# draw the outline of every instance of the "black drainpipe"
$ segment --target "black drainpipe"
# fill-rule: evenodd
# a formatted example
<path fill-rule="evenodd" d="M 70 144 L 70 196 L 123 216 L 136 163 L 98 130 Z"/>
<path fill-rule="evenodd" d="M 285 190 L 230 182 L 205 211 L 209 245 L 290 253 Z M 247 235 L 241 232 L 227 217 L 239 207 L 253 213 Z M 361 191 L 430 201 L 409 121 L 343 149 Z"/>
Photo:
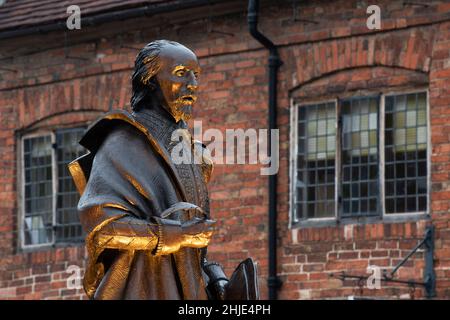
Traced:
<path fill-rule="evenodd" d="M 268 85 L 269 97 L 268 105 L 269 105 L 268 115 L 269 135 L 269 140 L 268 147 L 271 151 L 271 141 L 270 136 L 272 129 L 277 129 L 277 72 L 282 63 L 279 57 L 277 48 L 272 41 L 257 30 L 259 5 L 259 0 L 249 0 L 248 7 L 248 24 L 250 34 L 266 48 L 269 50 L 268 66 L 269 68 L 269 81 Z M 273 300 L 277 300 L 277 292 L 282 283 L 277 275 L 277 197 L 276 193 L 277 185 L 277 174 L 268 176 L 269 182 L 269 236 L 269 272 L 268 279 L 269 299 Z"/>

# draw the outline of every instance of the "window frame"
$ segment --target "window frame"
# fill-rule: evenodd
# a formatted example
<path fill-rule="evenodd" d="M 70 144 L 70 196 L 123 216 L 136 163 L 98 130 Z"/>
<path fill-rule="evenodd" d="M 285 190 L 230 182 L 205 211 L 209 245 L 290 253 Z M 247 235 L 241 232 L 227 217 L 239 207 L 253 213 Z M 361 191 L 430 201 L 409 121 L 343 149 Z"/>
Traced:
<path fill-rule="evenodd" d="M 58 167 L 57 151 L 55 147 L 57 142 L 57 132 L 69 131 L 79 129 L 87 129 L 83 123 L 75 126 L 65 127 L 47 128 L 30 133 L 25 133 L 20 135 L 17 140 L 20 145 L 17 151 L 18 160 L 18 166 L 17 183 L 19 184 L 18 191 L 18 206 L 19 214 L 17 215 L 18 223 L 17 231 L 19 232 L 17 239 L 18 249 L 25 252 L 54 247 L 62 247 L 83 245 L 84 241 L 64 241 L 58 242 L 56 237 L 57 217 L 57 201 L 59 184 Z M 52 224 L 51 228 L 52 234 L 52 241 L 50 242 L 35 244 L 25 244 L 25 228 L 24 224 L 25 218 L 25 164 L 24 151 L 25 139 L 44 137 L 50 135 L 51 147 L 52 183 Z"/>
<path fill-rule="evenodd" d="M 55 245 L 58 246 L 68 246 L 80 244 L 84 244 L 84 232 L 85 231 L 81 230 L 80 239 L 74 240 L 69 240 L 66 238 L 58 238 L 57 236 L 58 220 L 58 196 L 62 194 L 59 192 L 60 180 L 61 177 L 58 172 L 59 160 L 57 155 L 59 142 L 58 139 L 58 134 L 61 134 L 75 132 L 79 130 L 86 131 L 86 126 L 79 125 L 81 126 L 58 128 L 53 131 L 55 136 L 55 142 L 56 146 L 53 148 L 55 153 L 55 167 L 56 173 L 55 178 L 56 182 L 55 187 L 55 201 L 54 222 L 53 226 L 55 230 Z M 74 183 L 73 185 L 75 188 L 73 192 L 79 194 Z M 84 153 L 88 152 L 83 146 Z M 68 224 L 63 224 L 63 226 L 68 226 Z M 81 221 L 79 224 L 81 228 Z M 72 177 L 70 180 L 73 182 Z M 75 158 L 71 160 L 72 162 Z"/>
<path fill-rule="evenodd" d="M 343 216 L 342 193 L 343 182 L 342 173 L 342 152 L 343 130 L 344 124 L 343 119 L 342 102 L 347 101 L 374 98 L 378 100 L 378 108 L 383 97 L 382 94 L 378 92 L 367 92 L 364 94 L 339 97 L 338 96 L 336 105 L 337 113 L 337 141 L 339 141 L 339 157 L 336 161 L 336 163 L 339 167 L 339 175 L 337 175 L 336 182 L 338 196 L 337 197 L 338 200 L 337 205 L 338 208 L 337 221 L 344 221 L 349 219 L 367 221 L 377 220 L 380 216 L 381 204 L 382 200 L 380 192 L 378 195 L 377 200 L 379 211 L 376 215 L 369 215 Z M 377 149 L 380 154 L 381 152 L 381 145 L 379 140 L 382 131 L 380 129 L 380 120 L 381 114 L 378 110 L 376 119 L 377 121 Z M 377 160 L 378 171 L 382 165 L 380 155 Z M 381 190 L 381 182 L 378 178 L 378 186 Z"/>
<path fill-rule="evenodd" d="M 298 144 L 298 111 L 300 107 L 307 107 L 316 104 L 320 104 L 335 103 L 335 111 L 336 121 L 338 118 L 338 108 L 336 107 L 338 103 L 338 98 L 333 99 L 313 100 L 300 104 L 295 104 L 293 100 L 290 101 L 295 110 L 291 116 L 291 179 L 292 183 L 290 184 L 291 192 L 291 202 L 290 200 L 291 212 L 289 223 L 291 228 L 293 225 L 306 223 L 319 224 L 327 223 L 336 221 L 338 218 L 339 206 L 335 204 L 335 209 L 334 216 L 328 217 L 298 219 L 296 212 L 297 202 L 297 179 L 298 175 L 297 168 Z M 336 140 L 335 155 L 335 186 L 337 185 L 340 172 L 340 161 L 338 166 L 337 162 L 340 155 L 340 142 L 338 142 L 339 128 L 338 121 L 335 122 L 335 136 Z M 339 196 L 338 189 L 336 186 L 335 189 L 335 203 L 338 204 Z"/>
<path fill-rule="evenodd" d="M 48 131 L 39 131 L 34 133 L 26 134 L 20 137 L 20 198 L 20 209 L 18 228 L 20 235 L 20 248 L 25 250 L 28 249 L 34 249 L 54 246 L 56 242 L 55 241 L 54 229 L 56 221 L 56 198 L 57 182 L 54 175 L 57 173 L 55 149 L 53 146 L 56 140 L 55 132 L 46 130 Z M 52 185 L 52 238 L 51 242 L 35 244 L 25 244 L 25 229 L 24 225 L 25 217 L 25 170 L 24 145 L 26 139 L 43 137 L 50 136 L 51 145 Z"/>
<path fill-rule="evenodd" d="M 431 153 L 432 149 L 431 140 L 431 127 L 430 116 L 429 93 L 428 87 L 423 89 L 417 88 L 418 89 L 400 90 L 394 90 L 381 94 L 382 99 L 380 103 L 380 111 L 384 116 L 385 112 L 385 98 L 389 96 L 402 95 L 424 92 L 426 93 L 426 116 L 427 118 L 426 123 L 427 127 L 426 131 L 427 135 L 427 151 L 426 155 L 427 167 L 427 175 L 426 179 L 427 183 L 427 204 L 426 211 L 395 213 L 386 213 L 385 206 L 386 199 L 385 196 L 385 144 L 384 133 L 380 138 L 380 150 L 384 150 L 380 154 L 380 161 L 382 164 L 380 170 L 380 183 L 382 187 L 380 190 L 382 215 L 381 216 L 383 220 L 393 221 L 404 220 L 402 217 L 406 216 L 410 218 L 425 218 L 430 216 L 431 200 Z M 380 130 L 385 130 L 385 118 L 383 115 L 380 120 Z"/>
<path fill-rule="evenodd" d="M 363 224 L 382 221 L 387 223 L 392 222 L 414 221 L 426 219 L 430 219 L 431 197 L 431 156 L 432 150 L 431 137 L 430 104 L 429 89 L 426 87 L 415 87 L 417 88 L 399 89 L 386 89 L 381 92 L 364 90 L 358 91 L 352 94 L 345 93 L 334 98 L 329 98 L 299 101 L 295 98 L 291 98 L 291 112 L 290 157 L 290 203 L 289 228 L 333 226 L 339 224 Z M 385 134 L 385 100 L 387 96 L 403 95 L 422 92 L 426 92 L 427 140 L 427 153 L 426 157 L 427 163 L 427 204 L 426 211 L 398 213 L 386 213 L 385 206 Z M 378 163 L 380 193 L 379 194 L 379 213 L 375 216 L 357 217 L 359 216 L 345 217 L 341 217 L 342 204 L 340 197 L 342 192 L 341 165 L 341 155 L 342 149 L 341 140 L 342 136 L 341 109 L 341 101 L 354 98 L 363 97 L 372 97 L 376 95 L 379 99 L 378 112 L 378 126 L 377 133 L 379 156 Z M 297 216 L 297 177 L 298 135 L 298 120 L 299 108 L 304 108 L 316 104 L 323 104 L 332 102 L 335 104 L 336 124 L 335 183 L 335 199 L 336 203 L 334 216 L 318 218 L 308 218 L 302 219 Z"/>

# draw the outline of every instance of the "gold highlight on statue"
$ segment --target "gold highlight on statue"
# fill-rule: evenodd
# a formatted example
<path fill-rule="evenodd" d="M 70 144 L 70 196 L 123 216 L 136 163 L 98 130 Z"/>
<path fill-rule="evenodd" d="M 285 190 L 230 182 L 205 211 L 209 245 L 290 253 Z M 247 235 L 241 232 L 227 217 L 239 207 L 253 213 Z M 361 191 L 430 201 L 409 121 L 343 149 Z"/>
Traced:
<path fill-rule="evenodd" d="M 215 221 L 210 218 L 208 194 L 206 184 L 209 180 L 212 170 L 212 160 L 197 150 L 207 147 L 190 137 L 186 121 L 190 120 L 197 97 L 198 81 L 200 70 L 197 58 L 193 52 L 181 44 L 165 40 L 150 42 L 137 55 L 132 81 L 132 114 L 124 111 L 110 112 L 90 126 L 80 143 L 89 150 L 88 154 L 73 161 L 69 166 L 70 170 L 81 196 L 79 204 L 80 220 L 87 235 L 86 242 L 89 258 L 84 280 L 84 287 L 89 297 L 94 299 L 258 299 L 256 268 L 249 258 L 240 264 L 230 279 L 226 277 L 220 265 L 206 259 L 206 250 L 214 231 Z M 175 163 L 170 156 L 174 144 L 171 140 L 172 133 L 177 130 L 185 130 L 189 151 L 201 153 L 201 163 Z"/>

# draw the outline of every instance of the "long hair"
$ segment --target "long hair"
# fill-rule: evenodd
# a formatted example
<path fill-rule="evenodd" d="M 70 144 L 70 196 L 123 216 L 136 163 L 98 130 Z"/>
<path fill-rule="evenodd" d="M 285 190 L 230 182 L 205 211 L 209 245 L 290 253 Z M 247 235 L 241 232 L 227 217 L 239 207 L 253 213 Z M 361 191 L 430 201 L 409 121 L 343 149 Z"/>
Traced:
<path fill-rule="evenodd" d="M 155 75 L 157 74 L 161 66 L 159 56 L 163 47 L 169 45 L 180 45 L 179 43 L 167 40 L 156 40 L 146 45 L 143 49 L 141 49 L 136 58 L 134 71 L 132 77 L 132 88 L 131 107 L 133 111 L 137 111 L 143 108 L 147 104 L 148 104 L 153 91 L 157 85 L 154 80 Z"/>

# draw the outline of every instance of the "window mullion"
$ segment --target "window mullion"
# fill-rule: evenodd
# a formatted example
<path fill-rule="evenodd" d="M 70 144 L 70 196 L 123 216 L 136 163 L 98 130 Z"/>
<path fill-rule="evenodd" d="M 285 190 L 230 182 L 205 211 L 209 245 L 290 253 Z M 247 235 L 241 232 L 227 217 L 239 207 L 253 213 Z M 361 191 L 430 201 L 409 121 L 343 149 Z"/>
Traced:
<path fill-rule="evenodd" d="M 426 208 L 426 214 L 431 215 L 431 156 L 432 152 L 431 135 L 431 128 L 430 105 L 430 96 L 428 88 L 426 91 L 426 123 L 427 129 L 426 127 L 427 141 L 426 139 L 427 147 L 426 159 L 427 163 L 426 167 L 427 173 L 427 181 L 426 179 L 427 186 L 427 190 L 426 199 L 427 203 Z"/>
<path fill-rule="evenodd" d="M 379 106 L 380 104 L 379 113 L 379 146 L 379 184 L 380 190 L 379 194 L 380 200 L 379 202 L 381 215 L 380 216 L 384 218 L 385 214 L 385 154 L 385 95 L 381 93 L 380 98 Z"/>
<path fill-rule="evenodd" d="M 291 226 L 299 221 L 297 206 L 298 198 L 297 200 L 298 180 L 298 172 L 297 174 L 298 166 L 297 162 L 298 146 L 298 112 L 299 106 L 291 102 L 293 113 L 291 115 L 291 169 L 291 186 L 291 204 L 292 208 L 290 212 L 291 212 L 290 226 Z"/>
<path fill-rule="evenodd" d="M 52 207 L 52 240 L 51 244 L 54 245 L 56 241 L 56 234 L 57 230 L 56 221 L 57 199 L 58 194 L 57 189 L 58 191 L 58 184 L 57 151 L 57 147 L 56 134 L 53 132 L 51 132 L 52 154 L 52 185 L 53 191 L 52 200 L 53 198 Z"/>
<path fill-rule="evenodd" d="M 48 195 L 46 183 L 49 178 L 47 174 L 46 167 L 50 167 L 50 173 L 52 176 L 51 134 L 47 133 L 38 133 L 26 135 L 21 138 L 21 160 L 22 164 L 21 168 L 22 182 L 21 207 L 20 230 L 21 244 L 23 248 L 51 245 L 53 241 L 49 241 L 48 232 L 52 234 L 51 226 L 47 224 L 53 222 L 53 215 L 51 211 L 53 204 L 53 196 L 50 197 L 49 208 L 47 211 L 45 202 Z M 50 151 L 50 161 L 48 164 L 43 158 L 45 155 L 46 149 Z M 26 234 L 27 231 L 30 239 L 27 245 Z M 51 177 L 50 188 L 53 188 L 53 177 Z M 28 150 L 25 150 L 25 142 L 28 146 Z M 45 240 L 40 240 L 43 233 Z M 29 188 L 27 197 L 27 183 Z M 28 200 L 30 205 L 27 206 Z"/>
<path fill-rule="evenodd" d="M 21 199 L 21 206 L 19 223 L 20 237 L 20 246 L 21 248 L 25 247 L 25 220 L 26 212 L 25 214 L 26 206 L 25 181 L 26 181 L 25 177 L 26 173 L 25 162 L 25 138 L 23 137 L 20 139 L 21 143 L 21 151 L 20 155 L 21 163 L 21 168 L 20 172 L 21 174 L 20 178 L 21 194 L 20 193 Z"/>
<path fill-rule="evenodd" d="M 341 197 L 341 138 L 341 130 L 342 124 L 340 108 L 340 99 L 336 97 L 335 101 L 336 123 L 336 141 L 335 164 L 335 204 L 336 202 L 335 213 L 336 221 L 340 221 L 342 204 Z"/>
<path fill-rule="evenodd" d="M 56 165 L 56 170 L 57 174 L 55 175 L 56 183 L 56 209 L 55 214 L 57 227 L 56 232 L 55 243 L 77 242 L 82 240 L 82 233 L 81 226 L 79 222 L 77 209 L 74 200 L 78 197 L 78 193 L 73 183 L 66 166 L 71 161 L 84 153 L 84 149 L 80 147 L 77 143 L 84 132 L 84 128 L 59 129 L 55 133 L 57 144 L 55 149 L 56 155 L 55 159 Z"/>

